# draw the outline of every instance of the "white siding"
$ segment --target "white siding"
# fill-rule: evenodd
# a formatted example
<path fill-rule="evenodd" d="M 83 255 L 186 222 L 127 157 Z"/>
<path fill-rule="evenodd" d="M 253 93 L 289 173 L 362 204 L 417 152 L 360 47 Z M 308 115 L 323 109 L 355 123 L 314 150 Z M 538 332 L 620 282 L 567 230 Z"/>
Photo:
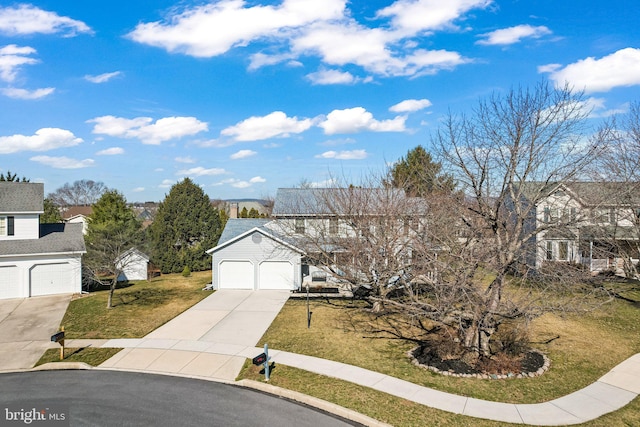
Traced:
<path fill-rule="evenodd" d="M 252 266 L 252 282 L 253 289 L 257 289 L 259 285 L 260 269 L 260 263 L 267 261 L 274 261 L 287 262 L 290 266 L 292 273 L 292 283 L 283 289 L 296 289 L 300 288 L 301 276 L 300 266 L 301 256 L 299 253 L 280 243 L 258 232 L 254 232 L 228 245 L 218 249 L 213 253 L 212 262 L 214 288 L 220 289 L 220 270 L 222 262 L 235 261 L 251 262 Z"/>
<path fill-rule="evenodd" d="M 2 217 L 13 216 L 14 218 L 14 236 L 0 235 L 0 240 L 36 239 L 39 239 L 39 214 L 18 214 L 14 215 L 4 214 L 0 214 Z"/>
<path fill-rule="evenodd" d="M 13 257 L 6 257 L 0 258 L 0 275 L 9 270 L 3 268 L 10 267 L 16 268 L 9 273 L 13 277 L 17 277 L 18 284 L 16 290 L 12 292 L 12 296 L 3 295 L 0 291 L 0 299 L 17 297 L 24 298 L 31 296 L 58 293 L 80 293 L 82 285 L 81 266 L 81 255 L 60 255 Z M 36 283 L 32 282 L 35 277 Z M 48 265 L 54 267 L 44 267 Z"/>
<path fill-rule="evenodd" d="M 123 269 L 122 273 L 118 276 L 118 281 L 147 280 L 148 264 L 148 260 L 134 252 L 123 257 L 123 261 L 118 266 Z"/>

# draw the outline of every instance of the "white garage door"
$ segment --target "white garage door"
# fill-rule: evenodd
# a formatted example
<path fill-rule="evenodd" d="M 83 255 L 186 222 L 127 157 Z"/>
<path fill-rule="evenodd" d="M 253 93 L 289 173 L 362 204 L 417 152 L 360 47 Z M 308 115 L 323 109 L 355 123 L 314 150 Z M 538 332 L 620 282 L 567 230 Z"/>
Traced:
<path fill-rule="evenodd" d="M 259 289 L 268 289 L 289 290 L 294 289 L 294 272 L 293 265 L 287 261 L 267 261 L 261 263 L 259 269 Z"/>
<path fill-rule="evenodd" d="M 20 282 L 20 272 L 17 266 L 2 266 L 0 269 L 0 299 L 18 298 L 23 297 Z"/>
<path fill-rule="evenodd" d="M 73 266 L 68 263 L 58 263 L 56 264 L 43 264 L 32 267 L 30 274 L 30 296 L 37 296 L 54 294 L 71 293 L 78 292 L 75 288 L 76 281 Z"/>
<path fill-rule="evenodd" d="M 254 270 L 253 263 L 249 261 L 222 261 L 219 265 L 219 289 L 254 289 Z"/>

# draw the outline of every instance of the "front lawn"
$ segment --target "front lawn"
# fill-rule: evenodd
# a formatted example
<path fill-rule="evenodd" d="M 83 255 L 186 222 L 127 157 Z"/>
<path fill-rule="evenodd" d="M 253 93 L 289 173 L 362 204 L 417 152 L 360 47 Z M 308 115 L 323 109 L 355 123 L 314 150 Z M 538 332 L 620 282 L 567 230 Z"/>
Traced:
<path fill-rule="evenodd" d="M 112 309 L 106 309 L 108 290 L 96 291 L 72 301 L 69 306 L 61 323 L 64 327 L 67 339 L 81 338 L 88 339 L 117 338 L 141 338 L 211 294 L 211 291 L 202 291 L 203 287 L 211 281 L 211 271 L 193 272 L 190 277 L 184 277 L 180 274 L 169 274 L 160 276 L 148 281 L 139 281 L 118 289 L 114 293 Z"/>
<path fill-rule="evenodd" d="M 551 369 L 540 377 L 531 379 L 483 380 L 446 377 L 414 366 L 405 355 L 414 344 L 363 331 L 364 315 L 357 307 L 358 302 L 341 301 L 329 302 L 321 300 L 312 301 L 312 326 L 307 330 L 305 301 L 290 300 L 262 338 L 260 345 L 268 343 L 270 348 L 321 357 L 358 366 L 443 391 L 488 400 L 518 403 L 533 403 L 547 401 L 568 394 L 593 382 L 620 362 L 640 351 L 640 310 L 633 303 L 617 300 L 598 312 L 562 318 L 548 314 L 533 323 L 532 345 L 544 352 L 551 358 Z M 372 390 L 284 366 L 277 366 L 272 376 L 272 384 L 310 394 L 356 410 L 394 425 L 468 425 L 469 420 L 443 412 L 408 403 Z M 609 416 L 588 425 L 640 425 L 639 402 L 637 398 L 630 406 Z M 255 367 L 247 365 L 240 377 L 260 379 Z M 401 416 L 396 417 L 398 411 L 414 414 L 405 419 Z M 474 419 L 474 425 L 504 425 L 490 422 L 479 424 Z"/>

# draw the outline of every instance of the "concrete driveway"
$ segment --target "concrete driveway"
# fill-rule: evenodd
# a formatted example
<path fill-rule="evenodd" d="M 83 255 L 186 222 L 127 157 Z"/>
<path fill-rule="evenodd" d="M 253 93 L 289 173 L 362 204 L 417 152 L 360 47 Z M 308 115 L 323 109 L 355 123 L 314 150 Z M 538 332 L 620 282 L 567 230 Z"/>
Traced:
<path fill-rule="evenodd" d="M 62 295 L 46 296 L 20 299 L 0 300 L 0 370 L 30 369 L 39 359 L 47 348 L 51 348 L 50 336 L 59 330 L 60 323 L 71 299 L 71 295 Z"/>

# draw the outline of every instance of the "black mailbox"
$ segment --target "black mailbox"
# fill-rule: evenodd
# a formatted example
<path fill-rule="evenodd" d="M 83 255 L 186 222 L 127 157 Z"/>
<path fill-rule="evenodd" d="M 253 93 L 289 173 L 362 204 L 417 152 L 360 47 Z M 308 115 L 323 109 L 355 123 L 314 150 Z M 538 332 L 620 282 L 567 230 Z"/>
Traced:
<path fill-rule="evenodd" d="M 51 342 L 56 342 L 56 343 L 64 340 L 65 333 L 63 332 L 65 331 L 61 331 L 51 336 Z"/>
<path fill-rule="evenodd" d="M 266 355 L 267 354 L 263 353 L 257 356 L 252 359 L 252 363 L 255 365 L 260 365 L 265 363 L 266 359 Z"/>

